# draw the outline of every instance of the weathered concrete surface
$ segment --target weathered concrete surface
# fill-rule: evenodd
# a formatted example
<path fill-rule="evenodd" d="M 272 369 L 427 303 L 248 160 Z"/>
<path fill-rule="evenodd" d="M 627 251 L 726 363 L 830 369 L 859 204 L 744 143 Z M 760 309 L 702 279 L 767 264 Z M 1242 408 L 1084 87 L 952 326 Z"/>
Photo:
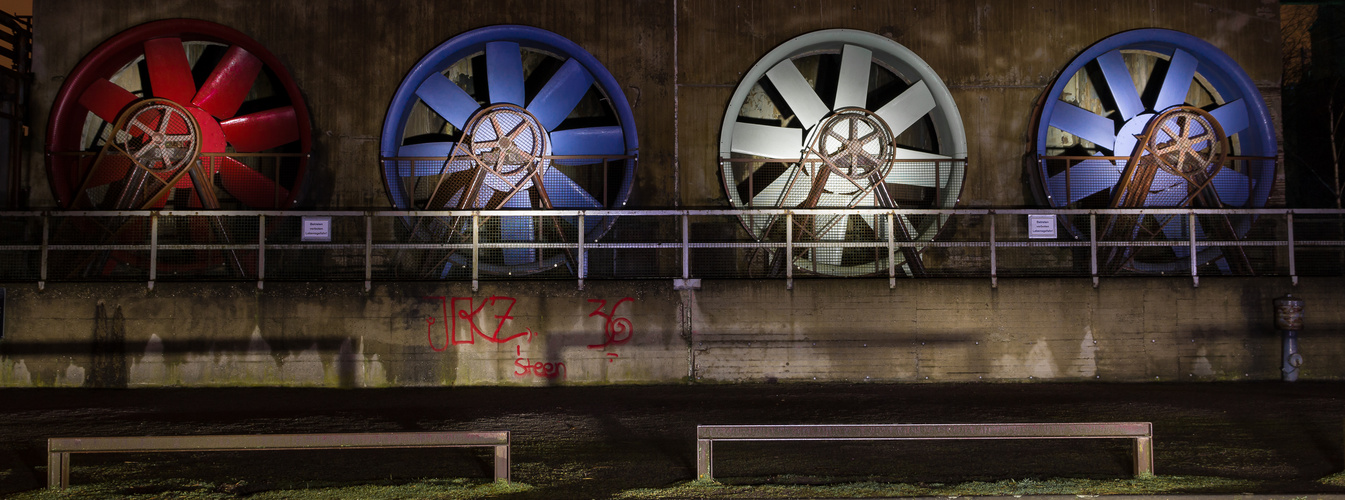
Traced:
<path fill-rule="evenodd" d="M 1004 279 L 993 289 L 986 280 L 910 280 L 890 290 L 885 280 L 797 280 L 791 292 L 782 281 L 706 281 L 698 292 L 673 291 L 670 282 L 591 282 L 581 291 L 572 282 L 486 283 L 475 294 L 464 284 L 380 284 L 367 294 L 357 285 L 269 285 L 262 291 L 250 285 L 158 284 L 152 292 L 137 284 L 9 286 L 7 335 L 0 343 L 0 386 L 333 386 L 337 387 L 666 383 L 692 378 L 708 382 L 787 380 L 850 381 L 1024 381 L 1065 380 L 1138 381 L 1278 379 L 1280 349 L 1271 318 L 1271 300 L 1290 291 L 1307 302 L 1302 379 L 1345 379 L 1345 305 L 1335 280 L 1306 279 L 1296 288 L 1282 278 L 1206 279 L 1196 289 L 1183 279 L 1107 279 L 1095 290 L 1088 280 Z"/>

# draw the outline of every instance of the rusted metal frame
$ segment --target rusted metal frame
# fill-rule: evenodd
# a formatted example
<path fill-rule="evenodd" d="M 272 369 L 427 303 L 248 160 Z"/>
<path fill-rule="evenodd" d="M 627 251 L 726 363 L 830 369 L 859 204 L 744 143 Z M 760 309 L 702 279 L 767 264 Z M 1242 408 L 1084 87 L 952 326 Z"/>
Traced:
<path fill-rule="evenodd" d="M 510 479 L 510 458 L 511 437 L 509 431 L 489 431 L 485 432 L 357 433 L 246 435 L 160 436 L 74 437 L 48 439 L 48 489 L 61 490 L 69 486 L 70 455 L 78 453 L 180 452 L 230 451 L 419 448 L 490 447 L 494 449 L 494 481 L 508 483 Z"/>
<path fill-rule="evenodd" d="M 1115 423 L 1035 423 L 1013 424 L 889 424 L 845 425 L 707 425 L 697 426 L 697 475 L 700 480 L 713 480 L 713 442 L 718 441 L 830 441 L 883 440 L 959 440 L 982 439 L 1135 439 L 1133 447 L 1135 474 L 1140 476 L 1153 474 L 1152 424 L 1147 422 L 1119 422 Z"/>

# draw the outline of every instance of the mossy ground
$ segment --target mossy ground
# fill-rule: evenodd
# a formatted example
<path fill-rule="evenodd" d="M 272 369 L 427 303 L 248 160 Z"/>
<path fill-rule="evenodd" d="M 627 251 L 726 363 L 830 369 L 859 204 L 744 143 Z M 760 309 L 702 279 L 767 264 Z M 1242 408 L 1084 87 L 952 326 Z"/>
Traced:
<path fill-rule="evenodd" d="M 1204 384 L 1076 384 L 764 385 L 336 390 L 306 389 L 193 389 L 96 391 L 61 389 L 0 390 L 0 497 L 20 499 L 90 498 L 145 499 L 505 498 L 522 500 L 707 498 L 871 498 L 925 496 L 1171 494 L 1345 494 L 1344 383 L 1208 383 Z M 715 447 L 716 482 L 696 481 L 696 424 L 1022 422 L 1078 422 L 1082 421 L 1146 421 L 1154 423 L 1156 476 L 1134 478 L 1130 442 L 1119 440 L 817 442 L 813 443 L 724 443 Z M 489 449 L 273 451 L 75 455 L 69 490 L 46 491 L 46 437 L 68 436 L 463 431 L 509 429 L 513 435 L 512 480 L 507 486 L 490 481 L 493 458 Z"/>

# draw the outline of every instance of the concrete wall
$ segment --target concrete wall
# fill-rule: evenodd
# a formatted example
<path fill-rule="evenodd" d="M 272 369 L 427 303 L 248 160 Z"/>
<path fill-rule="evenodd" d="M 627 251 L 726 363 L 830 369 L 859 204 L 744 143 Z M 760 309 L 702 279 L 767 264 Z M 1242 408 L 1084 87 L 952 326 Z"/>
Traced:
<path fill-rule="evenodd" d="M 782 281 L 706 281 L 699 291 L 674 291 L 670 282 L 591 282 L 581 291 L 570 282 L 498 282 L 472 292 L 466 283 L 377 283 L 369 293 L 359 284 L 268 283 L 264 291 L 250 284 L 159 283 L 151 292 L 141 284 L 9 284 L 5 337 L 0 342 L 0 386 L 310 385 L 339 386 L 600 383 L 795 380 L 947 381 L 1278 379 L 1279 340 L 1271 333 L 1270 300 L 1290 290 L 1308 300 L 1304 379 L 1345 379 L 1345 301 L 1336 279 L 1306 280 L 1294 289 L 1286 278 L 1204 279 L 1197 289 L 1186 278 L 1106 279 L 1096 290 L 1088 280 L 1004 279 L 996 289 L 986 280 L 918 279 L 889 290 L 886 280 L 799 280 L 791 292 Z M 556 31 L 596 55 L 622 84 L 636 116 L 642 155 L 631 205 L 637 207 L 726 206 L 716 173 L 717 138 L 728 98 L 744 72 L 770 49 L 800 34 L 826 28 L 854 28 L 887 36 L 918 53 L 948 83 L 967 127 L 970 155 L 962 206 L 1035 206 L 1023 164 L 1035 100 L 1077 52 L 1110 34 L 1140 27 L 1171 28 L 1206 39 L 1232 56 L 1260 87 L 1278 120 L 1280 63 L 1278 5 L 1272 0 L 1206 2 L 1022 0 L 809 1 L 625 0 L 394 2 L 44 0 L 36 5 L 35 89 L 28 182 L 35 208 L 53 205 L 39 151 L 49 107 L 66 73 L 98 43 L 129 27 L 162 18 L 184 17 L 218 21 L 257 39 L 286 64 L 308 101 L 315 137 L 305 208 L 389 207 L 378 173 L 376 142 L 391 95 L 410 67 L 433 47 L 465 30 L 513 22 Z"/>
<path fill-rule="evenodd" d="M 771 381 L 864 381 L 907 382 L 1077 380 L 1138 381 L 1279 379 L 1279 337 L 1272 331 L 1271 300 L 1290 291 L 1307 302 L 1301 379 L 1345 379 L 1345 303 L 1335 279 L 1306 280 L 1294 288 L 1285 278 L 1205 279 L 1197 289 L 1184 279 L 1108 279 L 1095 289 L 1088 280 L 1003 279 L 995 289 L 985 280 L 911 280 L 889 289 L 885 280 L 798 280 L 791 292 L 782 281 L 706 281 L 699 291 L 674 291 L 670 282 L 589 282 L 583 291 L 568 283 L 487 283 L 475 294 L 465 285 L 400 284 L 375 286 L 368 294 L 358 285 L 270 284 L 262 291 L 251 285 L 158 284 L 151 292 L 140 284 L 8 286 L 6 337 L 0 341 L 0 386 L 165 386 L 289 385 L 342 387 L 507 384 L 530 385 L 638 383 Z"/>

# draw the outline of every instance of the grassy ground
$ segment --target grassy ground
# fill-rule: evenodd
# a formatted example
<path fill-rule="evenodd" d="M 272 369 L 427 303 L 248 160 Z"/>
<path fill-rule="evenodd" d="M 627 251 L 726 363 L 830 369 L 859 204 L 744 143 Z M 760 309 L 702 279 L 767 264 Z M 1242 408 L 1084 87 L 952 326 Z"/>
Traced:
<path fill-rule="evenodd" d="M 379 498 L 638 499 L 687 498 L 874 498 L 919 496 L 1171 494 L 1345 494 L 1345 384 L 1126 384 L 785 385 L 339 390 L 259 389 L 86 391 L 78 390 L 0 390 L 0 497 L 22 499 L 79 498 L 244 498 L 267 499 Z M 821 443 L 722 443 L 715 446 L 716 482 L 694 481 L 696 424 L 814 423 L 1073 422 L 1078 421 L 1153 421 L 1157 476 L 1134 478 L 1128 441 L 1119 440 L 831 442 Z M 74 455 L 70 490 L 45 491 L 45 437 L 61 436 L 227 434 L 325 432 L 454 431 L 509 429 L 513 434 L 512 484 L 491 483 L 492 457 L 485 449 L 280 451 Z"/>

